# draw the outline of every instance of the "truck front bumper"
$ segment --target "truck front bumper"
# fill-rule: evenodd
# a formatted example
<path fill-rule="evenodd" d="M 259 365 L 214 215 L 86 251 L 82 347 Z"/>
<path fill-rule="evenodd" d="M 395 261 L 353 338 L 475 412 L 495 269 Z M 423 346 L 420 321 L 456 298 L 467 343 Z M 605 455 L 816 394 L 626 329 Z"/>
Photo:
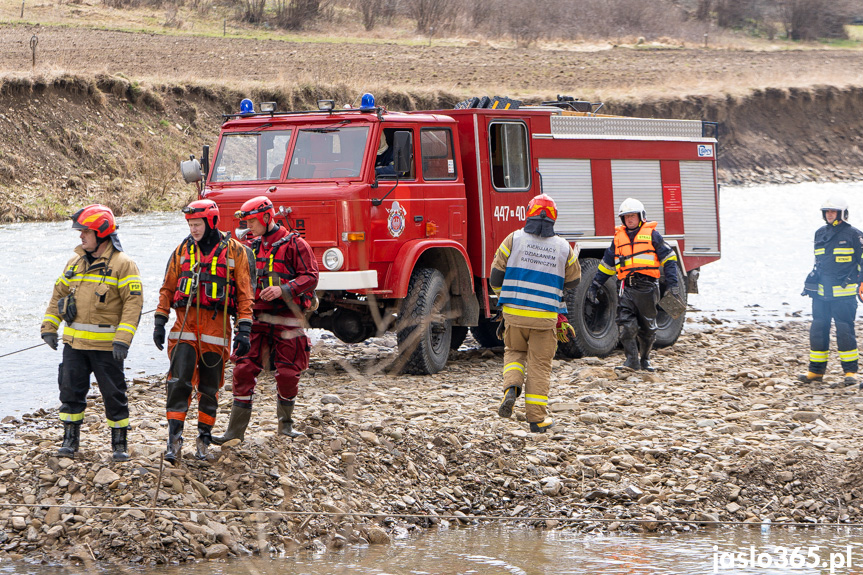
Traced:
<path fill-rule="evenodd" d="M 363 271 L 329 272 L 319 272 L 319 280 L 315 291 L 359 290 L 360 289 L 373 289 L 378 287 L 378 281 L 377 272 L 373 270 L 367 270 Z"/>

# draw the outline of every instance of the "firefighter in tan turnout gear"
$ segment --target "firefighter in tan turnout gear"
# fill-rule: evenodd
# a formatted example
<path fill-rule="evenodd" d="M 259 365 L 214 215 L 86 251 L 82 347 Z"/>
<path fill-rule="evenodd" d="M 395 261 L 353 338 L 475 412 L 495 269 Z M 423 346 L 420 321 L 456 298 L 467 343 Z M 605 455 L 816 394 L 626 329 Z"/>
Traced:
<path fill-rule="evenodd" d="M 489 281 L 492 288 L 499 296 L 498 302 L 502 307 L 505 346 L 503 377 L 504 395 L 498 412 L 501 417 L 510 417 L 516 400 L 524 388 L 527 421 L 532 432 L 544 433 L 554 424 L 547 407 L 552 363 L 558 340 L 567 341 L 575 332 L 565 319 L 566 307 L 562 300 L 564 289 L 574 288 L 580 279 L 581 271 L 576 253 L 566 240 L 554 234 L 554 224 L 557 218 L 557 209 L 552 197 L 542 194 L 533 198 L 528 205 L 525 227 L 508 235 L 497 250 Z"/>
<path fill-rule="evenodd" d="M 64 426 L 63 444 L 56 454 L 61 457 L 73 457 L 79 448 L 80 428 L 86 407 L 86 397 L 90 387 L 90 373 L 95 375 L 103 399 L 107 423 L 111 430 L 112 458 L 117 461 L 128 460 L 127 436 L 129 413 L 123 364 L 138 326 L 143 303 L 141 278 L 136 264 L 122 250 L 113 213 L 108 207 L 96 204 L 85 207 L 72 216 L 72 228 L 80 231 L 81 243 L 57 280 L 41 326 L 41 338 L 55 351 L 58 346 L 58 329 L 62 320 L 66 323 L 62 335 L 64 345 L 62 361 L 59 368 L 60 409 L 59 416 Z"/>
<path fill-rule="evenodd" d="M 218 408 L 218 393 L 223 384 L 225 362 L 228 358 L 232 327 L 228 316 L 234 316 L 237 329 L 233 347 L 240 353 L 248 352 L 252 321 L 253 294 L 246 250 L 239 242 L 217 228 L 219 210 L 214 201 L 205 199 L 192 202 L 183 209 L 191 233 L 173 252 L 167 267 L 155 317 L 154 342 L 159 349 L 163 348 L 166 336 L 165 328 L 172 307 L 176 314 L 176 321 L 167 336 L 170 365 L 167 383 L 166 414 L 168 421 L 168 437 L 165 459 L 174 464 L 181 456 L 183 439 L 182 434 L 192 395 L 196 390 L 198 402 L 196 458 L 206 459 Z"/>

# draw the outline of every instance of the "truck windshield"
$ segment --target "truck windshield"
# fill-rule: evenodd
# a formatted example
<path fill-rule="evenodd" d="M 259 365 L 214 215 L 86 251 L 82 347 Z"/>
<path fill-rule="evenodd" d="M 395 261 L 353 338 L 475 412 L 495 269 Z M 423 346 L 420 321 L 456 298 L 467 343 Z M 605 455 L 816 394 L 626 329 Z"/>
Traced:
<path fill-rule="evenodd" d="M 223 135 L 218 154 L 215 160 L 211 182 L 222 182 L 276 180 L 280 178 L 286 155 L 287 148 L 291 138 L 291 130 L 271 130 L 271 131 L 231 133 Z"/>
<path fill-rule="evenodd" d="M 287 177 L 293 179 L 353 178 L 359 176 L 369 131 L 368 125 L 363 127 L 327 128 L 315 128 L 299 130 Z"/>

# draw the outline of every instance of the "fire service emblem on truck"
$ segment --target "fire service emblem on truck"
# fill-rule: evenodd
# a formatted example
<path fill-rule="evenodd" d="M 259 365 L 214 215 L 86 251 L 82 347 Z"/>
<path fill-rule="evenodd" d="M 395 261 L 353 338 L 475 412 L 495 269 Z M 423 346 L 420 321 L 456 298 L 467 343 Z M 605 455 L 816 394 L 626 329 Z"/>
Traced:
<path fill-rule="evenodd" d="M 395 238 L 399 237 L 404 232 L 406 225 L 406 211 L 397 201 L 393 201 L 392 208 L 387 210 L 388 214 L 388 232 Z"/>

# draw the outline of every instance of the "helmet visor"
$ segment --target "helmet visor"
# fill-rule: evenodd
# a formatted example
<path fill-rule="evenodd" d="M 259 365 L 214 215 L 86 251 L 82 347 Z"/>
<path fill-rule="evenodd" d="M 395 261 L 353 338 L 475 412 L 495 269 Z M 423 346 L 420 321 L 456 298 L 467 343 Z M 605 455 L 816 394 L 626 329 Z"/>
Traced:
<path fill-rule="evenodd" d="M 235 211 L 235 217 L 241 220 L 247 220 L 252 218 L 252 216 L 270 211 L 272 208 L 272 206 L 263 204 L 256 208 L 248 211 L 240 210 Z"/>

